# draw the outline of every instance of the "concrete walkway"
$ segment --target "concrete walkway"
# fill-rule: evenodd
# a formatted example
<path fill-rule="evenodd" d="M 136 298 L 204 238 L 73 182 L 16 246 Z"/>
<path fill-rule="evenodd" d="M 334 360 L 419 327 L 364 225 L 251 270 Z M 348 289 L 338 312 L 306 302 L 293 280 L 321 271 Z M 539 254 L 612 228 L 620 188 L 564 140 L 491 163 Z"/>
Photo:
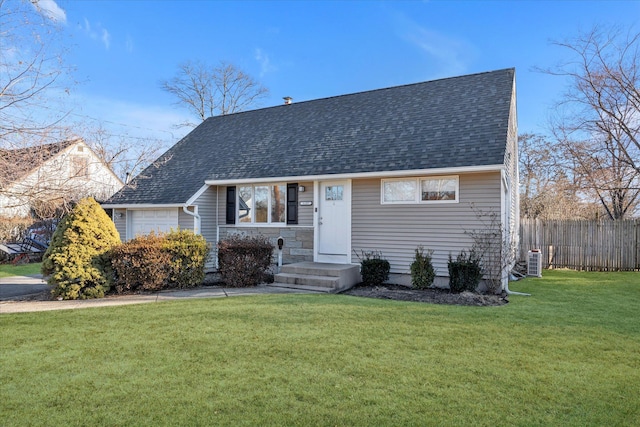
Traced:
<path fill-rule="evenodd" d="M 318 293 L 313 291 L 280 287 L 276 284 L 245 288 L 226 288 L 214 286 L 208 287 L 202 287 L 184 290 L 169 290 L 151 293 L 133 295 L 111 296 L 100 299 L 59 301 L 16 301 L 6 300 L 0 301 L 0 314 L 26 312 L 44 311 L 112 306 L 159 302 L 171 300 L 201 298 L 221 298 L 234 296 L 267 294 Z M 14 283 L 0 283 L 0 286 L 34 284 L 42 283 L 42 279 L 31 277 L 15 277 L 3 279 L 5 282 L 9 281 Z"/>

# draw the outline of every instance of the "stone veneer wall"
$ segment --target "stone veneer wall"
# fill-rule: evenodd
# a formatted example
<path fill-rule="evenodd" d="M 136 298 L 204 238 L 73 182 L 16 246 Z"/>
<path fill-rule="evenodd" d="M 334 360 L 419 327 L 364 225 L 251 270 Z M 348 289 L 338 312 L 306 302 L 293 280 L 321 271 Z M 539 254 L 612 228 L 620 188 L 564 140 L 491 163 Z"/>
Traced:
<path fill-rule="evenodd" d="M 230 227 L 220 226 L 220 239 L 222 240 L 231 235 L 238 234 L 251 236 L 261 234 L 267 237 L 271 241 L 275 248 L 273 257 L 277 257 L 277 241 L 278 237 L 283 237 L 284 241 L 283 252 L 283 264 L 287 264 L 306 261 L 313 261 L 313 247 L 314 231 L 313 227 Z"/>

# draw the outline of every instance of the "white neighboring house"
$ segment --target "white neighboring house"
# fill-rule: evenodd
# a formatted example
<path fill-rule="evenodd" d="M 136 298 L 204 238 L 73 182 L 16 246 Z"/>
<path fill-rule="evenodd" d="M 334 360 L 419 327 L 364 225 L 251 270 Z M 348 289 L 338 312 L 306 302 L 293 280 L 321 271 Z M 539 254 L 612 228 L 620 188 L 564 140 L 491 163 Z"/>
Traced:
<path fill-rule="evenodd" d="M 91 196 L 99 200 L 105 200 L 118 191 L 124 184 L 81 138 L 56 143 L 18 149 L 6 150 L 0 149 L 0 217 L 26 217 L 30 215 L 32 207 L 41 204 L 60 204 L 83 197 Z"/>

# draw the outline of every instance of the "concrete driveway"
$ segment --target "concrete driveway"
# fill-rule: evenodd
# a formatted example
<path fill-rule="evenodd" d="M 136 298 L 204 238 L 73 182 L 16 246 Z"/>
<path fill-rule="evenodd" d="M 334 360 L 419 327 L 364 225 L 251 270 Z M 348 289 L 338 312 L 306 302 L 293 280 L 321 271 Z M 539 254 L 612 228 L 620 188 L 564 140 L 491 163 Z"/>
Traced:
<path fill-rule="evenodd" d="M 39 293 L 50 288 L 48 284 L 42 279 L 42 275 L 35 275 L 33 276 L 16 276 L 5 278 L 0 278 L 0 301 L 13 299 Z"/>

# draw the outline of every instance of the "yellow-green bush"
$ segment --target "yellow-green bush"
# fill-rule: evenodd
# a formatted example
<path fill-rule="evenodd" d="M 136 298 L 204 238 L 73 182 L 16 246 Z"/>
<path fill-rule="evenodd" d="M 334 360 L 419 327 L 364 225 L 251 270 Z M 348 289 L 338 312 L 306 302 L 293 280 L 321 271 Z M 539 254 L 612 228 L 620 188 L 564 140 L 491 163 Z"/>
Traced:
<path fill-rule="evenodd" d="M 173 230 L 165 235 L 164 249 L 170 254 L 171 260 L 171 271 L 169 279 L 171 287 L 194 287 L 202 284 L 205 276 L 204 269 L 205 264 L 210 252 L 210 248 L 205 239 L 202 235 L 197 235 L 189 230 Z"/>
<path fill-rule="evenodd" d="M 109 263 L 105 254 L 113 247 L 120 243 L 120 238 L 114 224 L 97 202 L 92 197 L 81 200 L 72 211 L 62 219 L 53 235 L 50 245 L 43 258 L 42 269 L 43 274 L 49 275 L 48 283 L 54 286 L 53 295 L 65 299 L 81 299 L 102 297 L 109 288 L 108 275 Z"/>

